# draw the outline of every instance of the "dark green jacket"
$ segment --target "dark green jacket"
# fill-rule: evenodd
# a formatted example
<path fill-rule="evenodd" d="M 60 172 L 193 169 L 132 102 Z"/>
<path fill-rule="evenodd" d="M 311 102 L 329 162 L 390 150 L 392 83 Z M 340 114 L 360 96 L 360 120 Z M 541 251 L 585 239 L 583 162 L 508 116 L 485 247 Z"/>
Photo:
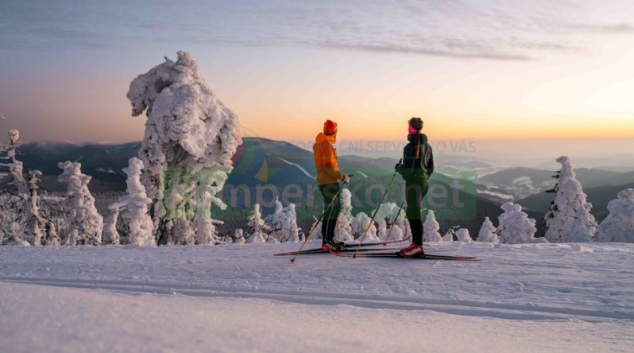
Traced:
<path fill-rule="evenodd" d="M 408 138 L 409 143 L 404 147 L 402 167 L 397 169 L 398 173 L 402 176 L 404 180 L 412 182 L 418 180 L 425 181 L 434 173 L 434 162 L 432 149 L 425 134 L 419 134 L 419 143 L 418 147 L 419 151 L 419 157 L 416 159 L 416 135 L 410 134 Z"/>

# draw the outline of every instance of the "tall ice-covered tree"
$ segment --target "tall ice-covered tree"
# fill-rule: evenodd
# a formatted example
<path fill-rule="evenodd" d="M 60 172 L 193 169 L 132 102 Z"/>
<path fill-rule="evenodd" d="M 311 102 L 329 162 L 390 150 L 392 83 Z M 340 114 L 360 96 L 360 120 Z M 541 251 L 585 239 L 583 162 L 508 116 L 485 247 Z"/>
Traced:
<path fill-rule="evenodd" d="M 67 190 L 69 213 L 67 217 L 70 221 L 70 233 L 64 241 L 64 245 L 101 245 L 103 226 L 103 218 L 97 211 L 95 204 L 95 200 L 88 188 L 88 184 L 91 178 L 81 172 L 81 164 L 68 161 L 67 162 L 59 163 L 58 167 L 64 171 L 59 177 L 59 182 L 67 182 Z"/>
<path fill-rule="evenodd" d="M 423 238 L 424 242 L 441 242 L 443 241 L 442 237 L 440 233 L 440 225 L 435 216 L 435 213 L 432 209 L 427 211 L 426 219 L 423 225 Z"/>
<path fill-rule="evenodd" d="M 583 191 L 581 185 L 577 179 L 569 157 L 563 156 L 555 160 L 562 165 L 561 169 L 554 177 L 559 180 L 553 189 L 546 191 L 555 194 L 549 210 L 544 217 L 547 229 L 544 237 L 550 242 L 567 242 L 572 240 L 571 237 L 574 229 L 573 224 L 578 217 L 583 217 L 583 219 L 579 219 L 577 223 L 581 223 L 585 225 L 588 232 L 594 236 L 598 226 L 589 209 L 593 206 L 586 201 L 586 195 Z"/>
<path fill-rule="evenodd" d="M 487 216 L 484 221 L 480 230 L 478 236 L 476 240 L 480 242 L 499 243 L 498 235 L 498 231 L 490 220 L 488 216 Z"/>
<path fill-rule="evenodd" d="M 618 193 L 617 199 L 611 201 L 608 205 L 609 215 L 601 222 L 596 240 L 606 242 L 621 242 L 634 243 L 634 189 L 629 188 Z"/>
<path fill-rule="evenodd" d="M 513 244 L 527 243 L 546 242 L 543 238 L 535 238 L 534 236 L 537 230 L 536 227 L 536 221 L 528 216 L 525 212 L 522 212 L 522 208 L 520 205 L 510 202 L 506 202 L 501 207 L 504 212 L 499 217 L 499 226 L 498 228 L 500 232 L 499 239 L 500 243 Z"/>
<path fill-rule="evenodd" d="M 132 116 L 138 116 L 146 112 L 145 135 L 139 155 L 144 165 L 147 176 L 145 180 L 148 195 L 151 200 L 150 215 L 152 219 L 154 235 L 161 244 L 177 244 L 190 243 L 193 233 L 198 243 L 211 243 L 215 237 L 215 230 L 211 217 L 211 205 L 215 204 L 221 208 L 227 207 L 216 195 L 222 189 L 230 171 L 233 167 L 231 159 L 242 142 L 238 117 L 217 98 L 198 71 L 198 65 L 191 54 L 179 50 L 176 63 L 168 59 L 132 81 L 127 96 L 132 105 Z"/>
<path fill-rule="evenodd" d="M 126 195 L 122 196 L 117 203 L 110 205 L 109 207 L 113 213 L 118 213 L 120 209 L 124 209 L 122 216 L 127 223 L 129 230 L 128 244 L 143 246 L 151 246 L 156 244 L 152 231 L 152 221 L 148 213 L 148 205 L 151 201 L 146 194 L 146 190 L 140 180 L 141 172 L 143 168 L 143 163 L 137 158 L 134 157 L 129 160 L 129 166 L 122 171 L 127 175 L 126 185 L 127 183 Z M 116 239 L 117 243 L 120 240 Z M 116 237 L 119 237 L 117 233 Z"/>

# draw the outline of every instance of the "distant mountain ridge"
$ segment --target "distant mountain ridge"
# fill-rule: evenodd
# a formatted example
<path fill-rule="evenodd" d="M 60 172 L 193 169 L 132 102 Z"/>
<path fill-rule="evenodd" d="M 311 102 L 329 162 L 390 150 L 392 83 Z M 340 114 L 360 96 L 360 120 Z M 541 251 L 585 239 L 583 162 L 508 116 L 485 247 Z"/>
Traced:
<path fill-rule="evenodd" d="M 56 180 L 61 171 L 56 164 L 67 160 L 80 162 L 84 173 L 93 177 L 90 187 L 94 192 L 125 191 L 125 175 L 122 170 L 126 167 L 130 158 L 137 156 L 142 142 L 134 142 L 122 144 L 101 144 L 97 143 L 77 144 L 62 142 L 36 142 L 23 144 L 18 151 L 18 159 L 24 163 L 25 169 L 43 171 L 43 188 L 50 191 L 64 191 L 66 186 Z M 286 142 L 267 139 L 246 137 L 233 158 L 234 170 L 227 181 L 228 185 L 247 185 L 253 188 L 266 184 L 281 186 L 290 184 L 303 185 L 314 182 L 315 173 L 312 151 L 308 151 Z M 527 208 L 530 217 L 540 220 L 548 206 L 553 194 L 543 194 L 543 190 L 552 187 L 557 180 L 551 178 L 555 171 L 526 168 L 511 168 L 486 175 L 479 179 L 478 193 L 474 195 L 477 206 L 477 216 L 476 220 L 450 221 L 440 221 L 443 231 L 457 224 L 469 229 L 472 235 L 477 234 L 483 217 L 487 215 L 497 224 L 496 218 L 501 212 L 499 205 L 506 200 L 502 197 L 511 197 Z M 634 186 L 634 172 L 626 173 L 596 169 L 580 168 L 575 170 L 578 178 L 588 193 L 589 201 L 595 204 L 593 214 L 601 219 L 605 217 L 607 202 L 616 197 L 617 192 L 629 186 Z M 338 157 L 340 168 L 344 173 L 355 174 L 354 183 L 362 183 L 366 180 L 383 180 L 392 174 L 396 160 L 389 158 L 373 158 L 346 155 Z M 479 161 L 456 161 L 439 159 L 439 167 L 446 166 L 444 173 L 463 168 L 472 169 L 492 167 Z M 454 175 L 438 173 L 435 177 L 437 182 L 448 184 Z M 499 191 L 501 197 L 492 197 L 493 191 Z M 543 234 L 543 228 L 538 221 L 539 234 Z M 304 228 L 310 225 L 305 221 Z"/>
<path fill-rule="evenodd" d="M 515 168 L 506 169 L 481 177 L 477 182 L 483 186 L 479 190 L 484 194 L 488 194 L 491 199 L 498 199 L 517 200 L 526 198 L 532 195 L 542 193 L 555 185 L 556 181 L 552 176 L 557 173 L 553 170 L 551 171 L 531 168 L 517 167 Z M 588 188 L 623 185 L 634 183 L 634 172 L 622 172 L 610 171 L 592 168 L 575 168 L 576 177 L 584 188 Z"/>

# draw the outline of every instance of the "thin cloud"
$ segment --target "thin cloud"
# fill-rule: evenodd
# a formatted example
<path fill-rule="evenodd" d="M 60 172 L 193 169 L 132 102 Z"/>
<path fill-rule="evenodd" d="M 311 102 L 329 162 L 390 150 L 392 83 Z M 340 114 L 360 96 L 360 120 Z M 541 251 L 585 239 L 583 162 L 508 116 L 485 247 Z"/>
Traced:
<path fill-rule="evenodd" d="M 591 42 L 586 34 L 609 35 L 634 33 L 634 25 L 619 20 L 634 14 L 627 6 L 617 15 L 596 5 L 598 0 L 566 1 L 534 0 L 530 2 L 510 2 L 506 0 L 444 0 L 403 0 L 388 2 L 376 0 L 318 1 L 271 0 L 267 1 L 183 0 L 176 6 L 168 2 L 122 2 L 117 4 L 80 2 L 70 4 L 60 0 L 50 0 L 39 2 L 8 2 L 0 13 L 0 44 L 3 48 L 16 50 L 87 48 L 127 48 L 159 43 L 200 45 L 211 44 L 250 46 L 300 46 L 449 57 L 460 59 L 479 59 L 509 61 L 526 61 L 557 55 L 573 55 L 590 50 Z"/>

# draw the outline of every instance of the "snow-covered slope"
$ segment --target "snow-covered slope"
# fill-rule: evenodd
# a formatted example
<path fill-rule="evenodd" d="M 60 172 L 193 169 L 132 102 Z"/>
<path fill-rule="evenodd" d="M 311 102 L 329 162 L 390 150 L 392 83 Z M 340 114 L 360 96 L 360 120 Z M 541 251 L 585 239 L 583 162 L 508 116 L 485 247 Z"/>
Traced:
<path fill-rule="evenodd" d="M 279 244 L 148 248 L 124 247 L 0 248 L 0 281 L 0 328 L 0 345 L 14 351 L 34 351 L 40 348 L 75 351 L 156 351 L 162 349 L 177 351 L 350 351 L 458 351 L 515 352 L 548 351 L 630 351 L 634 344 L 634 303 L 630 300 L 634 287 L 634 272 L 631 266 L 634 244 L 555 244 L 509 245 L 442 243 L 426 245 L 430 253 L 476 255 L 484 260 L 478 263 L 448 262 L 424 260 L 338 258 L 331 255 L 304 255 L 292 266 L 286 257 L 273 257 L 273 252 L 296 249 L 298 244 Z M 168 322 L 171 334 L 164 334 Z"/>

